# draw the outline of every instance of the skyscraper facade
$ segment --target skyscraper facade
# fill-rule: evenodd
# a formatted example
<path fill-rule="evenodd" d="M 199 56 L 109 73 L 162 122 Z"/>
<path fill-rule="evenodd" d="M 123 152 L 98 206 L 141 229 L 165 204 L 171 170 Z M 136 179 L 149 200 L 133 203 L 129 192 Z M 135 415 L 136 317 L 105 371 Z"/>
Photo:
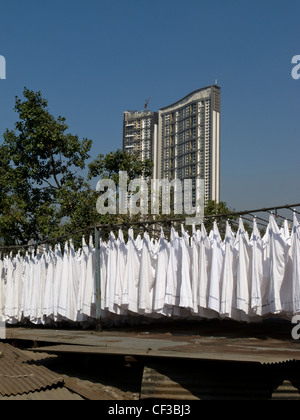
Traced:
<path fill-rule="evenodd" d="M 220 198 L 220 123 L 221 91 L 219 86 L 214 85 L 194 91 L 173 104 L 159 110 L 157 153 L 155 160 L 156 175 L 157 179 L 166 179 L 171 180 L 176 179 L 193 179 L 193 201 L 196 197 L 195 191 L 197 178 L 204 180 L 204 188 L 205 202 L 210 199 L 219 202 Z"/>
<path fill-rule="evenodd" d="M 125 111 L 123 114 L 123 150 L 130 154 L 134 154 L 142 161 L 148 159 L 155 160 L 156 151 L 154 148 L 157 143 L 158 117 L 158 113 L 145 110 L 141 111 Z"/>
<path fill-rule="evenodd" d="M 153 179 L 165 179 L 171 181 L 175 179 L 183 180 L 188 179 L 192 180 L 192 186 L 193 203 L 196 203 L 196 193 L 197 179 L 203 180 L 204 196 L 204 201 L 213 200 L 218 203 L 220 199 L 220 125 L 221 103 L 221 88 L 216 84 L 195 91 L 174 103 L 161 109 L 157 112 L 151 112 L 146 109 L 142 111 L 124 111 L 123 116 L 123 150 L 138 156 L 140 160 L 150 159 L 154 162 Z"/>

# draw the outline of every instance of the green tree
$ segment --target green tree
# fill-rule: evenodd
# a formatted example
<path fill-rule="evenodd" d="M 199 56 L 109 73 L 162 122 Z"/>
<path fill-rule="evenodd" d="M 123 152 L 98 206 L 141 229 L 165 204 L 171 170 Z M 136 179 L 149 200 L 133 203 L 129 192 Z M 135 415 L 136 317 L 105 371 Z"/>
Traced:
<path fill-rule="evenodd" d="M 226 221 L 229 221 L 233 231 L 237 233 L 238 227 L 239 216 L 235 214 L 231 215 L 230 213 L 236 213 L 237 210 L 231 209 L 227 206 L 226 202 L 222 202 L 217 203 L 212 200 L 208 200 L 206 207 L 205 205 L 204 214 L 209 217 L 205 220 L 205 225 L 208 232 L 213 228 L 213 224 L 214 220 L 217 220 L 219 232 L 224 239 L 226 228 Z M 244 216 L 243 221 L 244 227 L 250 236 L 252 232 L 252 229 L 250 225 L 247 221 L 248 220 L 247 216 Z M 213 217 L 217 215 L 229 215 L 224 217 Z"/>
<path fill-rule="evenodd" d="M 153 166 L 153 162 L 149 159 L 142 161 L 135 155 L 127 153 L 119 149 L 117 151 L 108 153 L 107 155 L 99 154 L 95 160 L 88 165 L 89 169 L 88 179 L 97 178 L 108 178 L 113 180 L 117 186 L 119 183 L 119 172 L 122 171 L 127 172 L 128 178 L 128 182 L 139 177 L 149 178 L 152 174 Z"/>
<path fill-rule="evenodd" d="M 6 130 L 3 143 L 0 147 L 0 235 L 7 245 L 14 244 L 26 244 L 30 240 L 38 241 L 45 237 L 63 234 L 75 228 L 88 226 L 96 215 L 96 210 L 91 205 L 95 197 L 89 185 L 79 173 L 85 168 L 92 142 L 87 139 L 79 140 L 77 135 L 67 134 L 68 126 L 64 117 L 59 116 L 56 120 L 49 112 L 47 101 L 42 97 L 41 92 L 34 92 L 26 88 L 23 93 L 24 101 L 16 96 L 15 111 L 19 114 L 19 119 L 15 125 L 15 130 Z"/>
<path fill-rule="evenodd" d="M 151 161 L 141 162 L 137 157 L 118 150 L 105 155 L 101 154 L 89 164 L 88 176 L 86 180 L 82 174 L 90 157 L 92 141 L 87 139 L 79 140 L 78 136 L 69 133 L 65 118 L 60 116 L 56 118 L 49 113 L 47 100 L 43 98 L 41 93 L 24 88 L 23 99 L 16 97 L 15 110 L 19 118 L 15 125 L 15 130 L 6 130 L 3 143 L 0 147 L 0 237 L 7 246 L 17 244 L 26 245 L 31 239 L 38 242 L 44 239 L 69 234 L 75 239 L 81 239 L 81 233 L 77 237 L 73 234 L 76 230 L 89 228 L 96 223 L 113 223 L 133 220 L 127 215 L 101 215 L 97 213 L 96 206 L 98 194 L 89 184 L 92 179 L 111 178 L 118 186 L 120 170 L 128 173 L 128 182 L 142 176 L 147 178 L 151 176 L 153 165 Z"/>
<path fill-rule="evenodd" d="M 116 187 L 116 191 L 117 211 L 119 207 L 119 194 L 118 187 L 120 183 L 120 172 L 126 172 L 127 176 L 127 192 L 130 181 L 141 178 L 146 179 L 150 179 L 153 169 L 153 162 L 149 159 L 142 161 L 135 155 L 127 153 L 119 149 L 118 150 L 111 152 L 106 155 L 101 154 L 92 162 L 87 166 L 89 167 L 88 180 L 95 178 L 99 180 L 107 178 L 113 181 Z M 116 215 L 107 214 L 101 216 L 101 222 L 109 224 L 139 221 L 141 218 L 141 214 L 133 216 L 128 210 L 128 214 L 120 214 L 118 211 Z M 137 188 L 132 194 L 137 193 L 139 188 Z M 148 195 L 150 202 L 150 191 Z"/>
<path fill-rule="evenodd" d="M 222 202 L 217 203 L 213 200 L 208 200 L 208 201 L 204 209 L 204 216 L 208 216 L 205 222 L 205 226 L 208 233 L 213 229 L 214 220 L 216 220 L 218 224 L 218 228 L 222 237 L 226 236 L 225 235 L 226 227 L 226 221 L 234 222 L 236 220 L 236 216 L 230 216 L 225 218 L 219 217 L 214 218 L 215 215 L 225 215 L 236 210 L 229 209 L 226 202 L 220 201 Z M 233 230 L 234 228 L 234 224 L 232 224 Z"/>

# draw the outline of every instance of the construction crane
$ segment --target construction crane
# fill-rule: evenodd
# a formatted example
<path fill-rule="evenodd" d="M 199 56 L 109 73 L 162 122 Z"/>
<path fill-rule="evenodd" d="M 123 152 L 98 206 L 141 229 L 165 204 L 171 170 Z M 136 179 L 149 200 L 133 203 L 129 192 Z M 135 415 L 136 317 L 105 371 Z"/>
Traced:
<path fill-rule="evenodd" d="M 144 107 L 144 109 L 147 113 L 148 109 L 148 104 L 151 97 L 148 97 L 146 101 Z"/>

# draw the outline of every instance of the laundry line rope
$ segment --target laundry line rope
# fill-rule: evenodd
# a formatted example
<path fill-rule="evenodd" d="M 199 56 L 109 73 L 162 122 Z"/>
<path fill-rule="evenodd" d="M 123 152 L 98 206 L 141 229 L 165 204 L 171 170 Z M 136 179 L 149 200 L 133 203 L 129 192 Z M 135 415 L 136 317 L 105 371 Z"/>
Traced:
<path fill-rule="evenodd" d="M 145 227 L 153 225 L 172 225 L 172 223 L 184 223 L 185 219 L 184 217 L 174 217 L 174 218 L 143 220 L 137 221 L 126 221 L 114 223 L 97 223 L 93 225 L 74 231 L 61 235 L 53 237 L 47 237 L 33 243 L 11 245 L 5 246 L 0 246 L 0 251 L 5 250 L 14 250 L 27 249 L 32 247 L 36 247 L 52 243 L 59 242 L 66 238 L 71 238 L 81 233 L 85 232 L 94 231 L 95 229 L 102 230 L 136 227 Z M 217 213 L 204 216 L 203 222 L 210 220 L 217 219 L 227 219 L 231 217 L 236 217 L 249 215 L 265 223 L 265 228 L 269 221 L 252 214 L 255 213 L 261 213 L 266 212 L 268 213 L 282 209 L 286 209 L 296 213 L 300 214 L 296 209 L 296 207 L 300 207 L 300 203 L 295 204 L 289 204 L 277 206 L 267 207 L 249 210 L 226 212 L 228 213 Z M 282 216 L 279 216 L 283 219 L 287 219 Z"/>

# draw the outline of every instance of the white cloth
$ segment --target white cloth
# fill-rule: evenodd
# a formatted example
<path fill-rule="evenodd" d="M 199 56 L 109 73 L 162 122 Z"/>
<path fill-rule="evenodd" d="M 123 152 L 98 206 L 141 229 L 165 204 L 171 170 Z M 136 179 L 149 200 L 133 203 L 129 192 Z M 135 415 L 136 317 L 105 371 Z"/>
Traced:
<path fill-rule="evenodd" d="M 295 212 L 294 214 L 292 237 L 291 243 L 292 251 L 292 302 L 293 306 L 292 311 L 294 313 L 300 313 L 300 225 L 298 221 Z"/>
<path fill-rule="evenodd" d="M 265 304 L 271 314 L 278 314 L 282 311 L 281 290 L 285 274 L 285 264 L 288 252 L 288 244 L 284 239 L 276 223 L 273 215 L 271 213 L 269 220 L 269 225 L 264 239 L 265 241 L 265 280 L 267 284 L 265 299 Z"/>
<path fill-rule="evenodd" d="M 155 271 L 156 259 L 151 249 L 152 248 L 150 239 L 148 233 L 145 233 L 144 236 L 142 247 L 140 266 L 139 280 L 138 295 L 138 312 L 141 314 L 145 313 L 148 314 L 153 311 L 153 291 L 155 280 Z"/>
<path fill-rule="evenodd" d="M 191 268 L 190 266 L 191 272 L 191 279 L 192 301 L 192 307 L 191 309 L 194 315 L 198 313 L 198 307 L 199 285 L 199 246 L 201 235 L 201 233 L 198 229 L 197 232 L 193 224 L 193 233 L 191 239 Z"/>
<path fill-rule="evenodd" d="M 224 259 L 221 286 L 222 284 L 221 293 L 221 297 L 220 314 L 222 317 L 237 318 L 235 302 L 236 302 L 237 275 L 237 268 L 236 259 L 234 251 L 235 236 L 227 220 L 226 225 L 225 241 Z"/>
<path fill-rule="evenodd" d="M 181 228 L 182 232 L 180 243 L 181 247 L 182 260 L 181 265 L 181 280 L 180 295 L 179 306 L 188 309 L 193 310 L 194 308 L 193 299 L 192 284 L 192 256 L 191 249 L 189 245 L 189 237 L 187 233 L 184 229 L 182 224 Z"/>
<path fill-rule="evenodd" d="M 280 228 L 271 214 L 265 235 L 261 238 L 255 218 L 250 238 L 240 217 L 236 235 L 227 221 L 225 235 L 222 241 L 216 220 L 208 236 L 203 223 L 200 230 L 193 227 L 191 238 L 182 224 L 180 234 L 172 226 L 169 239 L 165 238 L 162 228 L 159 240 L 154 240 L 147 232 L 134 238 L 133 228 L 128 230 L 128 241 L 124 239 L 123 231 L 119 230 L 117 239 L 112 231 L 108 241 L 100 240 L 101 311 L 103 317 L 124 317 L 131 315 L 154 317 L 184 317 L 227 318 L 244 321 L 258 320 L 275 315 L 289 319 L 295 314 L 300 312 L 300 226 L 295 214 L 291 232 L 286 220 Z M 95 246 L 91 235 L 88 246 L 83 237 L 81 249 L 76 250 L 72 241 L 66 241 L 63 254 L 58 243 L 53 250 L 39 248 L 22 256 L 20 252 L 16 255 L 11 254 L 0 257 L 0 314 L 9 324 L 28 320 L 35 324 L 64 321 L 75 322 L 88 322 L 96 318 Z"/>
<path fill-rule="evenodd" d="M 198 301 L 199 309 L 199 315 L 204 316 L 207 311 L 208 307 L 208 302 L 209 296 L 211 271 L 212 259 L 212 249 L 211 242 L 207 234 L 204 224 L 202 222 L 201 229 L 201 234 L 199 246 L 199 297 Z"/>
<path fill-rule="evenodd" d="M 78 256 L 75 251 L 73 242 L 71 240 L 70 243 L 69 254 L 68 275 L 67 298 L 67 302 L 66 313 L 65 315 L 68 320 L 74 321 L 80 321 L 80 317 L 77 310 L 77 303 L 79 290 L 80 280 L 80 270 L 81 272 Z"/>
<path fill-rule="evenodd" d="M 105 304 L 105 308 L 112 312 L 113 312 L 114 308 L 115 282 L 116 282 L 117 259 L 117 247 L 115 235 L 112 231 L 110 234 L 108 253 L 107 277 L 106 286 L 105 299 L 106 297 Z"/>
<path fill-rule="evenodd" d="M 127 254 L 127 249 L 123 233 L 121 229 L 119 229 L 117 244 L 117 248 L 116 277 L 115 281 L 114 300 L 114 312 L 121 315 L 125 313 L 122 307 L 122 298 L 124 285 L 123 284 L 125 270 L 126 266 Z"/>
<path fill-rule="evenodd" d="M 223 261 L 223 250 L 221 237 L 218 228 L 217 223 L 218 222 L 214 221 L 212 243 L 212 260 L 211 264 L 210 285 L 209 293 L 208 308 L 213 310 L 219 314 L 220 308 L 220 298 L 221 284 Z"/>
<path fill-rule="evenodd" d="M 58 315 L 65 318 L 66 317 L 68 301 L 68 296 L 69 274 L 69 253 L 68 242 L 65 242 L 63 257 L 60 286 L 58 300 L 58 312 L 57 310 Z"/>
<path fill-rule="evenodd" d="M 171 230 L 170 245 L 170 253 L 167 272 L 166 293 L 166 298 L 165 302 L 170 312 L 174 307 L 178 307 L 180 298 L 181 279 L 181 275 L 182 255 L 180 243 L 180 238 L 178 234 L 172 226 Z"/>
<path fill-rule="evenodd" d="M 122 301 L 122 305 L 126 307 L 130 311 L 134 313 L 138 313 L 138 296 L 140 276 L 140 259 L 138 250 L 133 235 L 133 229 L 129 229 L 128 237 L 127 259 L 124 278 L 124 291 Z"/>
<path fill-rule="evenodd" d="M 250 253 L 251 253 L 248 234 L 245 230 L 242 219 L 240 217 L 239 221 L 239 225 L 234 246 L 238 255 L 237 268 L 236 304 L 236 308 L 243 312 L 246 315 L 251 315 L 251 278 L 250 274 L 251 270 L 251 264 L 250 266 L 251 257 Z"/>
<path fill-rule="evenodd" d="M 93 317 L 95 310 L 94 305 L 96 301 L 96 295 L 95 272 L 95 249 L 93 243 L 92 237 L 90 237 L 89 242 L 89 246 L 84 251 L 85 254 L 83 262 L 82 275 L 83 277 L 81 281 L 83 285 L 82 300 L 82 308 L 78 309 L 84 314 L 89 317 Z M 106 277 L 106 270 L 105 273 L 103 269 L 107 267 L 106 252 L 106 247 L 100 246 L 101 260 L 103 263 L 101 266 L 101 278 L 102 282 L 101 289 L 103 292 L 103 301 L 101 295 L 101 306 L 104 310 L 104 305 L 105 297 L 104 288 L 106 281 L 102 280 L 102 276 Z"/>
<path fill-rule="evenodd" d="M 156 279 L 154 286 L 153 295 L 153 311 L 157 313 L 161 313 L 167 315 L 168 311 L 167 307 L 165 306 L 166 300 L 166 290 L 167 278 L 169 255 L 169 245 L 165 237 L 162 228 L 159 243 L 159 248 L 157 254 L 157 260 L 155 277 Z"/>
<path fill-rule="evenodd" d="M 63 280 L 62 277 L 63 261 L 63 257 L 60 244 L 55 245 L 55 273 L 53 274 L 54 278 L 53 285 L 54 289 L 53 293 L 54 303 L 53 302 L 54 309 L 54 313 L 53 315 L 55 322 L 58 318 L 58 310 L 60 291 L 61 284 Z"/>
<path fill-rule="evenodd" d="M 55 258 L 55 254 L 54 254 L 51 249 L 50 251 L 46 257 L 47 257 L 47 265 L 48 263 L 47 271 L 45 288 L 43 298 L 43 304 L 42 311 L 43 317 L 47 318 L 48 317 L 54 316 L 54 287 L 55 265 L 56 263 Z"/>
<path fill-rule="evenodd" d="M 251 268 L 252 272 L 251 295 L 251 308 L 257 315 L 261 316 L 263 312 L 262 305 L 262 296 L 265 292 L 265 287 L 263 283 L 264 280 L 263 275 L 263 242 L 258 229 L 256 219 L 254 219 L 253 224 L 253 229 L 251 237 L 252 253 L 252 259 Z"/>

